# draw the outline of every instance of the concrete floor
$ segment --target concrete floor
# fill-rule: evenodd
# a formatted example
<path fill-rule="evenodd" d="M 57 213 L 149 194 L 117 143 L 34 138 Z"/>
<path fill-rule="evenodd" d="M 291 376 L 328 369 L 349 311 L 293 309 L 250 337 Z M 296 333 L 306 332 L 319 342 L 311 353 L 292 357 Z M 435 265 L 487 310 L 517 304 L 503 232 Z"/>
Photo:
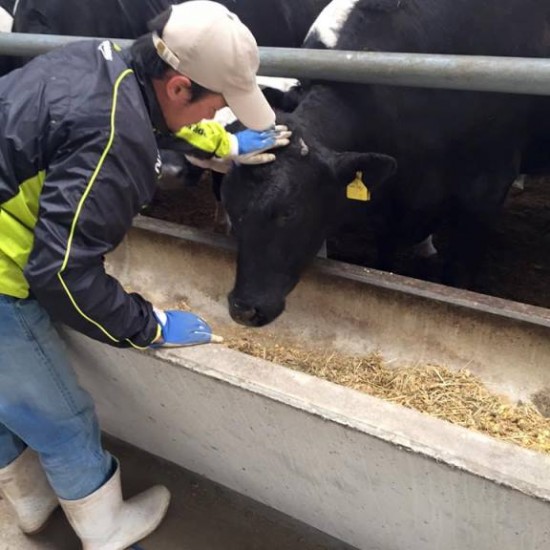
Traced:
<path fill-rule="evenodd" d="M 164 484 L 172 491 L 172 501 L 168 515 L 158 531 L 138 545 L 143 550 L 353 550 L 351 547 L 269 508 L 167 462 L 114 440 L 109 439 L 106 443 L 107 448 L 121 460 L 123 485 L 128 497 L 156 483 Z M 40 534 L 31 538 L 21 535 L 11 521 L 5 503 L 0 500 L 0 550 L 76 550 L 80 548 L 78 541 L 61 512 L 57 511 L 45 530 Z"/>

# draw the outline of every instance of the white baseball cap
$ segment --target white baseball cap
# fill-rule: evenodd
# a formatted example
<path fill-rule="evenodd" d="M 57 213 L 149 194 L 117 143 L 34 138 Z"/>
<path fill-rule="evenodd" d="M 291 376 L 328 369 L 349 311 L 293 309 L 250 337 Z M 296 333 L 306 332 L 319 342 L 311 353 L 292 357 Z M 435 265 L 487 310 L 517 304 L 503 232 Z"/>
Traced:
<path fill-rule="evenodd" d="M 158 55 L 175 70 L 208 89 L 221 94 L 238 119 L 246 126 L 254 130 L 265 130 L 275 124 L 275 114 L 262 93 L 256 81 L 256 74 L 259 67 L 259 53 L 256 41 L 249 29 L 240 21 L 238 17 L 221 4 L 207 0 L 192 0 L 171 6 L 171 13 L 160 38 L 157 33 L 153 33 L 153 40 Z"/>

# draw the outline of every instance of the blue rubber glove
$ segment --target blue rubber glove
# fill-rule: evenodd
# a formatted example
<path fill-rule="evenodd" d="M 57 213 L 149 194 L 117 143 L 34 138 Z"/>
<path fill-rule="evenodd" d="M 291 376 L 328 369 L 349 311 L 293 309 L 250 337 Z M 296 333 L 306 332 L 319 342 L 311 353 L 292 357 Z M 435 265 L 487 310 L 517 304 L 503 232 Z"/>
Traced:
<path fill-rule="evenodd" d="M 292 133 L 286 125 L 276 125 L 268 130 L 261 132 L 255 132 L 251 130 L 245 130 L 231 136 L 231 141 L 237 144 L 232 146 L 232 151 L 239 151 L 237 155 L 233 154 L 231 156 L 232 161 L 238 164 L 254 165 L 270 163 L 274 161 L 276 157 L 272 150 L 278 148 L 285 147 L 289 144 Z M 252 146 L 259 147 L 247 153 L 241 150 L 238 138 L 240 135 L 251 136 L 255 134 L 256 138 L 245 139 Z"/>
<path fill-rule="evenodd" d="M 190 312 L 175 310 L 171 310 L 163 311 L 155 309 L 154 313 L 161 327 L 161 339 L 151 344 L 151 347 L 181 347 L 224 341 L 220 337 L 213 335 L 210 326 L 201 318 Z"/>
<path fill-rule="evenodd" d="M 258 151 L 268 149 L 274 147 L 276 143 L 277 135 L 274 127 L 264 131 L 256 131 L 248 129 L 238 132 L 234 134 L 237 140 L 238 146 L 238 155 L 244 155 Z"/>

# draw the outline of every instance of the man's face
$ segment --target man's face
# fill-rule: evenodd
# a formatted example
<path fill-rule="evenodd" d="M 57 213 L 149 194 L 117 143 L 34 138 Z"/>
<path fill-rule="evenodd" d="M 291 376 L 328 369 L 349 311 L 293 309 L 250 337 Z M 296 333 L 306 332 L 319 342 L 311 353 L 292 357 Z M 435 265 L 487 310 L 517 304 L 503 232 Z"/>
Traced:
<path fill-rule="evenodd" d="M 176 132 L 184 126 L 196 123 L 204 119 L 213 119 L 216 112 L 226 106 L 226 102 L 221 94 L 213 93 L 207 94 L 196 100 L 192 100 L 191 87 L 191 81 L 183 75 L 170 71 L 163 79 L 154 81 L 153 85 L 167 126 L 172 132 Z"/>

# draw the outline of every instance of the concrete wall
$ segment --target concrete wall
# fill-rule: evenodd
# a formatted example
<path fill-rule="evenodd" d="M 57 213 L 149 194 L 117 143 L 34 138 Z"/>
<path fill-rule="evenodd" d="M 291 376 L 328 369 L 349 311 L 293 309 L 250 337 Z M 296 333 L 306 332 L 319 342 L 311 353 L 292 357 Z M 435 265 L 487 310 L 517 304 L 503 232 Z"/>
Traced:
<path fill-rule="evenodd" d="M 203 475 L 322 530 L 363 550 L 547 550 L 550 546 L 550 458 L 481 435 L 333 384 L 216 346 L 154 352 L 122 351 L 98 344 L 72 332 L 66 333 L 69 350 L 82 382 L 95 397 L 103 428 L 113 435 Z"/>

